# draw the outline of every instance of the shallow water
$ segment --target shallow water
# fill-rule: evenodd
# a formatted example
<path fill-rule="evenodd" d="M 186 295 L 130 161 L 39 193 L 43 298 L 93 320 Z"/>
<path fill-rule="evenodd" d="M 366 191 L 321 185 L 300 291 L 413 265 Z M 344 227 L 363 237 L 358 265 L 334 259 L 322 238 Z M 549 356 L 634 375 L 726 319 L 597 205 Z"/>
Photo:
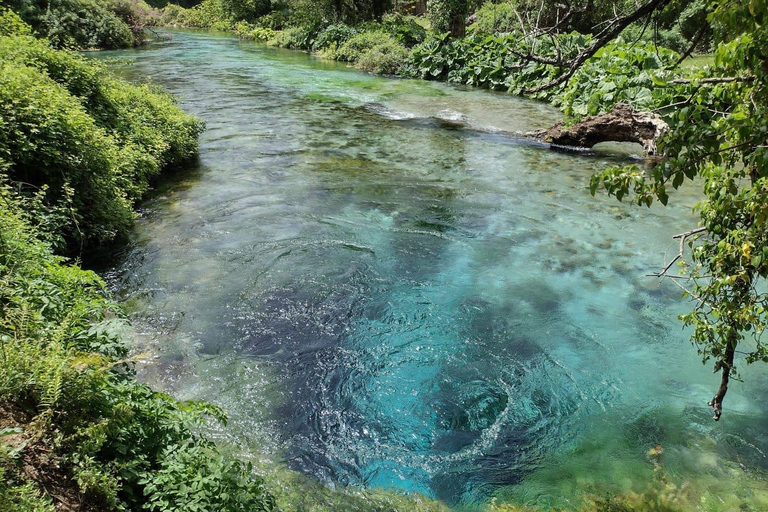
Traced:
<path fill-rule="evenodd" d="M 142 369 L 142 378 L 183 398 L 204 398 L 226 407 L 232 421 L 217 433 L 331 485 L 386 487 L 419 492 L 457 506 L 487 503 L 494 495 L 542 505 L 566 505 L 584 491 L 633 488 L 651 478 L 646 450 L 660 443 L 671 478 L 736 487 L 743 470 L 758 476 L 768 467 L 765 395 L 768 384 L 763 368 L 744 368 L 744 379 L 729 391 L 723 420 L 715 425 L 706 404 L 718 382 L 702 364 L 675 317 L 687 307 L 676 287 L 643 276 L 663 266 L 673 234 L 695 226 L 694 196 L 678 195 L 674 207 L 646 209 L 588 195 L 589 176 L 609 165 L 628 161 L 627 153 L 579 155 L 555 152 L 506 134 L 549 127 L 560 115 L 548 106 L 500 94 L 433 83 L 379 78 L 295 52 L 282 51 L 221 36 L 178 32 L 171 43 L 99 56 L 135 59 L 112 65 L 122 74 L 137 81 L 147 77 L 177 94 L 184 109 L 206 120 L 197 167 L 172 179 L 144 207 L 131 246 L 109 277 L 134 318 L 136 350 L 155 355 Z M 751 482 L 744 499 L 755 502 Z"/>

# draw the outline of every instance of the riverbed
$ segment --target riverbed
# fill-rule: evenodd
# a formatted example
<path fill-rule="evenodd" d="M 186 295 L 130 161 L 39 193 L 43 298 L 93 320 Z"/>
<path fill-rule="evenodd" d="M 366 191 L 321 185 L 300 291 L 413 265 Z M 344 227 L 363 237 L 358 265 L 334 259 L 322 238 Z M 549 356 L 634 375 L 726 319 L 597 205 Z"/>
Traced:
<path fill-rule="evenodd" d="M 766 499 L 768 373 L 761 367 L 742 367 L 743 382 L 732 383 L 721 422 L 714 423 L 707 405 L 720 380 L 701 361 L 676 316 L 690 309 L 677 286 L 651 278 L 677 251 L 672 235 L 696 226 L 694 190 L 673 196 L 668 207 L 639 208 L 588 190 L 590 176 L 608 166 L 638 162 L 631 148 L 583 153 L 557 151 L 509 134 L 545 128 L 561 118 L 555 108 L 509 95 L 430 82 L 372 76 L 333 62 L 215 34 L 175 32 L 171 41 L 142 49 L 100 53 L 121 76 L 161 85 L 177 96 L 183 109 L 207 121 L 197 163 L 170 176 L 143 206 L 131 243 L 107 277 L 132 317 L 134 351 L 151 354 L 139 370 L 142 379 L 183 399 L 206 399 L 227 409 L 231 421 L 215 434 L 266 460 L 303 473 L 328 485 L 418 492 L 458 508 L 482 505 L 495 497 L 544 506 L 575 504 L 584 492 L 618 492 L 644 488 L 653 475 L 648 450 L 661 445 L 667 474 L 675 482 L 693 481 L 702 491 L 701 511 Z"/>

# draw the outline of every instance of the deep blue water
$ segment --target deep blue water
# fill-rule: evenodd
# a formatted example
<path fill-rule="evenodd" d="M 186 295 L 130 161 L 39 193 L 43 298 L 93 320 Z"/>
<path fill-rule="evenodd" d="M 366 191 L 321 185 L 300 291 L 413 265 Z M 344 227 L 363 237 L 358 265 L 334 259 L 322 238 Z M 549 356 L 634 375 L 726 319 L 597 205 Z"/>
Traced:
<path fill-rule="evenodd" d="M 505 134 L 547 127 L 560 117 L 551 107 L 506 95 L 424 82 L 379 78 L 303 55 L 207 34 L 176 33 L 172 42 L 139 50 L 104 54 L 135 60 L 114 67 L 128 78 L 156 82 L 178 95 L 184 108 L 206 120 L 198 165 L 171 179 L 144 207 L 131 247 L 110 278 L 134 318 L 136 351 L 150 350 L 155 357 L 142 368 L 142 378 L 183 398 L 206 398 L 227 408 L 232 422 L 218 434 L 327 483 L 417 491 L 455 505 L 482 503 L 497 495 L 540 504 L 566 504 L 582 491 L 602 487 L 626 490 L 650 477 L 647 449 L 662 444 L 672 478 L 701 480 L 717 494 L 743 480 L 738 468 L 766 469 L 765 371 L 745 369 L 745 384 L 735 384 L 728 395 L 724 420 L 715 425 L 706 406 L 718 383 L 699 359 L 675 316 L 687 309 L 677 288 L 644 276 L 664 266 L 673 234 L 695 226 L 694 195 L 678 195 L 670 208 L 639 209 L 587 191 L 589 176 L 608 165 L 627 162 L 632 150 L 583 155 L 556 152 Z"/>

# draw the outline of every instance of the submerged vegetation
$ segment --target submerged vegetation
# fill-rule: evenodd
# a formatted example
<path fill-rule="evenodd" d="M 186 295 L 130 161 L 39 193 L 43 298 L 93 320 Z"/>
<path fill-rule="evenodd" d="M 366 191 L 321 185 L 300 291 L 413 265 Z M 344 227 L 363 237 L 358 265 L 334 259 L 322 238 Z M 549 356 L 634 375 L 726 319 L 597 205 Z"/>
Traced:
<path fill-rule="evenodd" d="M 353 64 L 364 70 L 498 89 L 549 102 L 563 109 L 568 123 L 609 111 L 619 103 L 660 114 L 671 130 L 658 143 L 665 159 L 647 169 L 634 166 L 609 169 L 592 179 L 592 194 L 601 186 L 620 200 L 631 195 L 637 204 L 667 203 L 671 190 L 697 178 L 702 182 L 705 199 L 697 206 L 702 222 L 680 234 L 680 275 L 670 276 L 671 263 L 658 277 L 672 279 L 694 303 L 692 312 L 680 318 L 695 330 L 692 339 L 704 360 L 715 359 L 715 371 L 722 371 L 722 384 L 710 403 L 718 420 L 730 377 L 735 374 L 737 346 L 742 345 L 745 363 L 768 362 L 768 351 L 760 339 L 768 318 L 768 300 L 763 281 L 768 275 L 768 241 L 765 237 L 767 161 L 765 111 L 768 106 L 765 56 L 767 7 L 762 3 L 650 0 L 640 4 L 616 2 L 583 2 L 560 4 L 522 0 L 484 3 L 435 0 L 426 2 L 426 18 L 397 12 L 397 5 L 374 2 L 309 2 L 294 0 L 272 3 L 270 13 L 248 17 L 234 16 L 229 0 L 205 0 L 193 9 L 166 7 L 166 24 L 233 30 L 241 37 L 288 48 L 301 49 Z M 700 68 L 680 65 L 690 53 L 714 48 L 714 65 Z M 691 250 L 688 264 L 683 264 L 685 246 Z"/>
<path fill-rule="evenodd" d="M 86 510 L 220 510 L 224 511 L 297 510 L 414 510 L 413 499 L 397 495 L 345 495 L 322 488 L 312 497 L 285 490 L 297 475 L 284 472 L 262 480 L 251 465 L 225 455 L 200 432 L 207 421 L 225 421 L 224 411 L 204 403 L 178 401 L 137 382 L 122 334 L 126 324 L 119 306 L 109 299 L 99 276 L 70 264 L 63 256 L 79 256 L 124 238 L 136 217 L 133 209 L 163 170 L 194 158 L 202 123 L 184 114 L 167 94 L 150 85 L 131 85 L 113 77 L 106 68 L 66 49 L 127 47 L 142 43 L 145 27 L 154 23 L 231 30 L 243 38 L 308 51 L 375 73 L 408 76 L 501 90 L 552 102 L 572 120 L 609 111 L 618 102 L 662 114 L 672 129 L 661 145 L 667 157 L 652 169 L 635 166 L 610 169 L 592 179 L 592 193 L 602 186 L 619 199 L 631 196 L 638 204 L 667 203 L 670 191 L 693 179 L 702 180 L 705 199 L 698 205 L 702 224 L 680 235 L 681 261 L 685 242 L 692 248 L 690 262 L 680 268 L 695 306 L 682 320 L 694 328 L 694 341 L 705 361 L 714 358 L 724 380 L 711 404 L 719 419 L 729 378 L 735 374 L 737 346 L 743 348 L 746 363 L 768 360 L 762 340 L 768 305 L 763 283 L 768 274 L 768 182 L 766 60 L 768 9 L 761 3 L 655 2 L 647 14 L 604 42 L 600 23 L 615 23 L 608 1 L 565 18 L 559 7 L 545 3 L 534 23 L 536 2 L 430 2 L 427 18 L 393 11 L 390 2 L 350 2 L 207 0 L 190 9 L 167 2 L 67 0 L 50 1 L 14 0 L 0 14 L 0 370 L 0 509 L 12 511 L 51 511 L 57 503 L 77 502 Z M 658 448 L 650 453 L 656 479 L 645 493 L 588 498 L 585 510 L 686 510 L 697 502 L 696 494 L 665 481 Z M 683 53 L 715 47 L 714 64 L 706 68 L 679 68 Z M 491 511 L 527 510 L 509 504 L 491 504 Z M 441 504 L 422 500 L 421 510 L 442 510 Z"/>

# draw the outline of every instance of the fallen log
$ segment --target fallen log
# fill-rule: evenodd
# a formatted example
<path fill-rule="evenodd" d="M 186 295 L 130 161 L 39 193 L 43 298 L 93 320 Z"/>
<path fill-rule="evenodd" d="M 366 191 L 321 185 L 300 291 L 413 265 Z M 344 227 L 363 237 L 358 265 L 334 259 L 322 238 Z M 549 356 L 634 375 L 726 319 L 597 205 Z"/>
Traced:
<path fill-rule="evenodd" d="M 591 148 L 597 143 L 610 141 L 621 142 L 636 142 L 642 145 L 647 155 L 657 155 L 657 141 L 669 131 L 669 125 L 658 115 L 653 113 L 636 111 L 626 104 L 618 103 L 609 113 L 589 117 L 571 126 L 566 126 L 564 122 L 559 122 L 551 128 L 535 134 L 536 138 L 552 145 Z"/>

